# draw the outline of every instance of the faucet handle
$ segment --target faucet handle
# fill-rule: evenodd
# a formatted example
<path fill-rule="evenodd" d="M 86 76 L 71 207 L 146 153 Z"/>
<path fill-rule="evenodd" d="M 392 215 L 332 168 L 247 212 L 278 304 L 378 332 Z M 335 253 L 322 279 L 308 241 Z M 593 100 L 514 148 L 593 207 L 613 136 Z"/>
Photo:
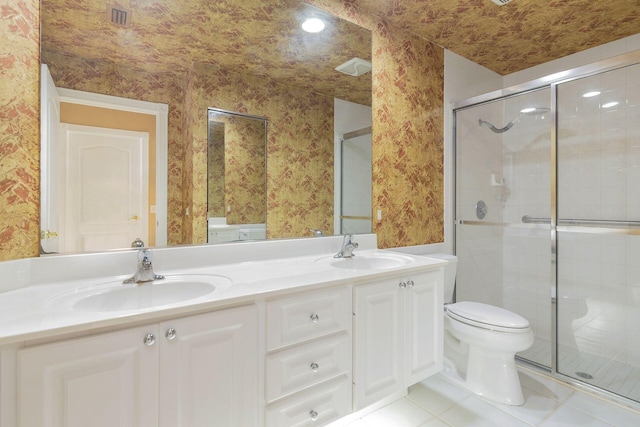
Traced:
<path fill-rule="evenodd" d="M 145 245 L 143 241 L 138 237 L 132 242 L 131 247 L 134 248 L 144 248 Z"/>

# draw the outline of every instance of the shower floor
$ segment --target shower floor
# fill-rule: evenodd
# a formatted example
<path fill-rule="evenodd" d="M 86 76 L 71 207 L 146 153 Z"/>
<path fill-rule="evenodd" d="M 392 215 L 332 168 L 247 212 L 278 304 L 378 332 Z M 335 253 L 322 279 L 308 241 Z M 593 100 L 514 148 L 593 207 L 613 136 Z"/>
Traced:
<path fill-rule="evenodd" d="M 559 345 L 558 350 L 559 355 L 558 364 L 558 372 L 576 379 L 630 399 L 640 402 L 640 368 L 612 359 L 579 351 L 572 347 Z M 521 358 L 543 366 L 549 367 L 551 363 L 551 345 L 550 341 L 536 337 L 534 343 L 528 350 L 516 354 Z"/>

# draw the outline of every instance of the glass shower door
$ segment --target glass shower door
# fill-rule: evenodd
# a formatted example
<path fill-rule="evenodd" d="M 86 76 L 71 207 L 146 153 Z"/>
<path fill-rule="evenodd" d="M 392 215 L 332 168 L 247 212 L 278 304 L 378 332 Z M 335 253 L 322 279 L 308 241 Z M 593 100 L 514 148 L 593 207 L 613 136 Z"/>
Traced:
<path fill-rule="evenodd" d="M 640 401 L 640 273 L 640 65 L 634 65 L 557 85 L 557 190 L 558 194 L 557 243 L 558 264 L 557 301 L 557 372 L 636 400 Z"/>
<path fill-rule="evenodd" d="M 538 365 L 550 367 L 552 351 L 551 323 L 552 253 L 550 217 L 551 205 L 551 135 L 550 90 L 545 88 L 457 110 L 455 114 L 456 136 L 456 254 L 458 258 L 458 272 L 456 284 L 456 300 L 481 302 L 505 308 L 527 318 L 534 332 L 535 340 L 534 346 L 518 355 Z"/>

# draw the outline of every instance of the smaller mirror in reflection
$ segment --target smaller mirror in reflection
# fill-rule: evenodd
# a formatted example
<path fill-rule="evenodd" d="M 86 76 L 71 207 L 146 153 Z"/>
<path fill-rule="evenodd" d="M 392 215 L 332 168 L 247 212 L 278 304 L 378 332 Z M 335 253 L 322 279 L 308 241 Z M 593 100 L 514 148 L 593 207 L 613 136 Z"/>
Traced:
<path fill-rule="evenodd" d="M 266 157 L 267 121 L 264 117 L 251 116 L 212 108 L 208 108 L 208 149 L 207 153 L 208 177 L 208 197 L 207 201 L 208 243 L 219 243 L 235 241 L 266 239 Z"/>

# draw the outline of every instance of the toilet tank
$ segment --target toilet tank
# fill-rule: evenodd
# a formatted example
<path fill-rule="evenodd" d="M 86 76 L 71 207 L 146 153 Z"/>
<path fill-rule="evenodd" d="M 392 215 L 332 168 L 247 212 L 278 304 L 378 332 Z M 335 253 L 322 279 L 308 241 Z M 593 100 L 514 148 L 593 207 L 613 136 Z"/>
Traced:
<path fill-rule="evenodd" d="M 445 260 L 449 262 L 444 268 L 444 302 L 447 303 L 452 302 L 455 286 L 456 273 L 457 265 L 457 257 L 454 255 L 442 253 L 434 253 L 432 254 L 424 254 L 424 256 Z"/>

